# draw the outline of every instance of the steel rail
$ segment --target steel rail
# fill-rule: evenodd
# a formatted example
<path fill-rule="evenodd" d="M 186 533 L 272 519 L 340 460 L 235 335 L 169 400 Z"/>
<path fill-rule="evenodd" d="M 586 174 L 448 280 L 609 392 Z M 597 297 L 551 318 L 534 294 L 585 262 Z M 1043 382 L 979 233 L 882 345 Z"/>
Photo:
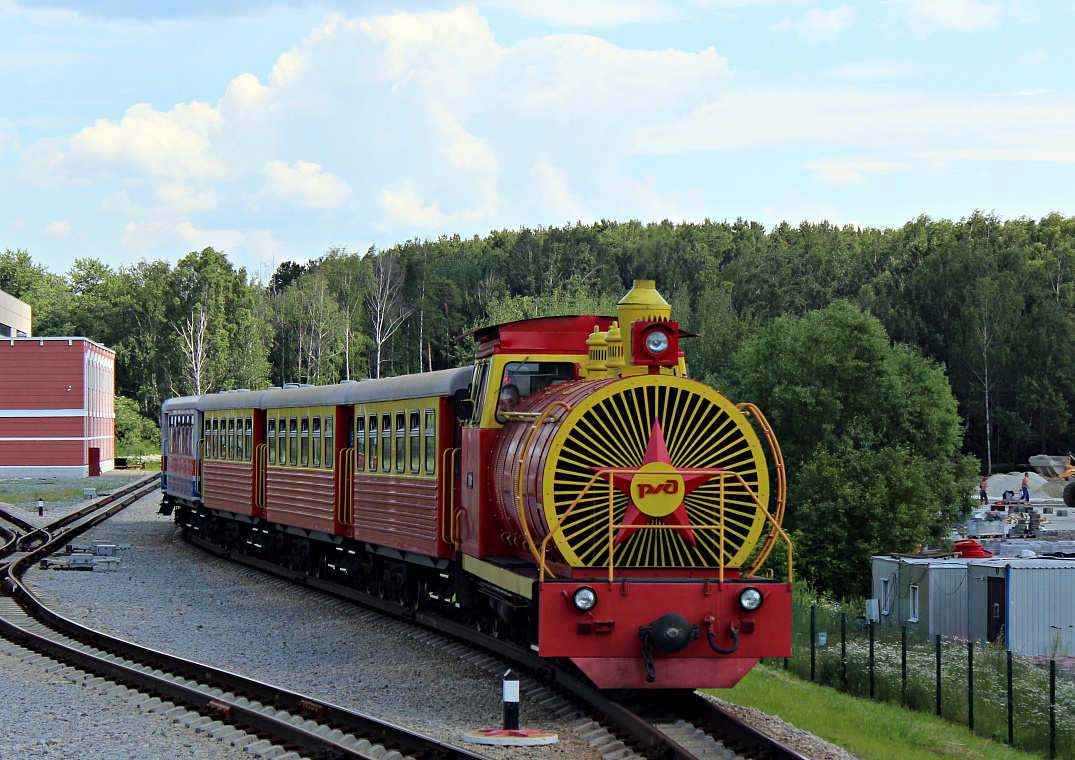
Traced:
<path fill-rule="evenodd" d="M 751 757 L 769 760 L 807 760 L 800 753 L 751 726 L 694 691 L 629 690 L 616 692 L 601 692 L 586 680 L 514 644 L 477 631 L 472 627 L 440 616 L 430 611 L 415 610 L 353 588 L 284 568 L 269 561 L 225 549 L 194 535 L 184 535 L 189 543 L 213 555 L 337 597 L 341 597 L 407 622 L 423 626 L 500 657 L 542 682 L 559 688 L 589 710 L 604 717 L 629 737 L 638 753 L 652 760 L 698 760 L 698 756 L 663 732 L 640 712 L 657 713 L 661 707 L 667 708 L 672 702 L 660 701 L 674 697 L 675 711 L 705 724 L 709 730 L 747 750 Z"/>
<path fill-rule="evenodd" d="M 81 524 L 53 538 L 6 567 L 3 580 L 5 591 L 16 599 L 29 616 L 74 641 L 69 644 L 0 617 L 0 632 L 11 640 L 79 668 L 128 685 L 238 725 L 249 727 L 255 733 L 302 749 L 303 753 L 318 757 L 369 758 L 364 751 L 327 737 L 330 729 L 390 745 L 402 753 L 443 760 L 482 760 L 482 756 L 442 743 L 402 727 L 286 689 L 114 637 L 86 627 L 47 608 L 22 582 L 21 575 L 33 562 L 157 488 L 151 483 L 93 516 L 88 524 Z M 306 715 L 322 725 L 312 730 L 294 717 Z M 232 698 L 211 692 L 215 689 L 232 694 Z M 101 654 L 85 651 L 85 647 L 99 649 Z"/>

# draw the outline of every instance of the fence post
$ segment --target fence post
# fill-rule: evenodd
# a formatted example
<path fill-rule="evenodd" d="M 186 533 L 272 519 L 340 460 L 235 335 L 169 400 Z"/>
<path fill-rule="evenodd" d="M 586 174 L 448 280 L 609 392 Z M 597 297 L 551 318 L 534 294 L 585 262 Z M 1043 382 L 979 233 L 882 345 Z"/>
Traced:
<path fill-rule="evenodd" d="M 842 611 L 841 616 L 841 678 L 843 687 L 846 692 L 847 689 L 847 661 L 846 638 L 846 613 Z"/>
<path fill-rule="evenodd" d="M 815 681 L 816 663 L 816 605 L 811 605 L 810 616 L 810 682 Z"/>
<path fill-rule="evenodd" d="M 1056 664 L 1055 659 L 1050 659 L 1050 690 L 1049 699 L 1050 703 L 1049 716 L 1050 740 L 1050 758 L 1056 758 L 1056 727 L 1055 723 L 1056 711 Z"/>
<path fill-rule="evenodd" d="M 1013 657 L 1011 649 L 1006 651 L 1007 667 L 1007 706 L 1008 728 L 1008 742 L 1009 746 L 1014 746 L 1014 711 L 1013 688 Z"/>
<path fill-rule="evenodd" d="M 941 717 L 941 697 L 942 691 L 941 668 L 941 635 L 937 633 L 936 638 L 936 715 Z"/>
<path fill-rule="evenodd" d="M 973 668 L 973 640 L 968 640 L 967 644 L 968 646 L 968 729 L 973 732 L 974 728 L 974 691 Z"/>
<path fill-rule="evenodd" d="M 869 623 L 869 680 L 870 698 L 873 699 L 875 695 L 875 623 L 871 620 Z"/>
<path fill-rule="evenodd" d="M 906 690 L 907 674 L 907 629 L 906 625 L 901 625 L 901 704 L 906 704 L 906 699 L 905 694 Z"/>

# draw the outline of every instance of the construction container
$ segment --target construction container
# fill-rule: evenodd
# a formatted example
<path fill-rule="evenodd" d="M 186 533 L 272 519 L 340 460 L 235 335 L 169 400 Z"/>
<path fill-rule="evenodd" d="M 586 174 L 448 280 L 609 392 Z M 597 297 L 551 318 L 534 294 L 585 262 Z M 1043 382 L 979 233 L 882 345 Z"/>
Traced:
<path fill-rule="evenodd" d="M 959 557 L 947 558 L 917 558 L 904 556 L 873 556 L 872 584 L 874 597 L 879 601 L 881 626 L 896 629 L 906 625 L 909 631 L 922 636 L 933 636 L 939 634 L 946 637 L 968 638 L 967 576 L 968 559 Z"/>
<path fill-rule="evenodd" d="M 1006 647 L 1023 654 L 1059 657 L 1075 653 L 1075 560 L 993 558 L 969 560 L 967 567 L 967 601 L 969 634 L 971 638 L 985 642 L 1001 641 Z"/>

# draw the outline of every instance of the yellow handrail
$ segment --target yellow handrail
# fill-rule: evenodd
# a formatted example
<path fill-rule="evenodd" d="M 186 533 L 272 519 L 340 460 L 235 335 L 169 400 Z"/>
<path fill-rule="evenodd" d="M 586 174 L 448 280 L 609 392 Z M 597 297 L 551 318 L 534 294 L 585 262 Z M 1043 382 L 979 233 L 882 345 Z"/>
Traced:
<path fill-rule="evenodd" d="M 442 469 L 447 497 L 442 497 L 442 504 L 447 505 L 447 514 L 442 509 L 441 524 L 441 537 L 444 542 L 451 545 L 456 549 L 460 548 L 457 529 L 455 503 L 455 484 L 454 467 L 456 458 L 460 452 L 460 448 L 447 448 L 442 455 Z M 447 527 L 447 536 L 444 532 Z"/>
<path fill-rule="evenodd" d="M 610 475 L 636 473 L 637 469 L 608 468 L 599 470 L 594 474 L 542 542 L 540 553 L 535 552 L 540 569 L 539 581 L 544 582 L 547 567 L 545 558 L 549 542 L 561 529 L 566 520 L 599 478 L 606 479 L 609 492 L 608 535 L 609 546 L 608 577 L 611 584 L 614 578 L 614 538 L 616 530 L 626 528 L 641 530 L 680 530 L 691 529 L 720 531 L 720 547 L 718 572 L 720 583 L 724 581 L 724 568 L 725 481 L 729 476 L 734 478 L 750 496 L 755 505 L 769 520 L 771 525 L 784 540 L 788 548 L 788 584 L 793 580 L 792 546 L 789 538 L 778 522 L 760 501 L 755 493 L 738 472 L 717 468 L 697 468 L 693 472 L 708 472 L 720 479 L 719 523 L 715 524 L 668 525 L 663 523 L 651 523 L 647 525 L 629 525 L 616 523 L 613 516 L 613 501 L 614 489 Z M 550 572 L 550 577 L 556 577 Z"/>
<path fill-rule="evenodd" d="M 336 460 L 340 491 L 339 498 L 339 507 L 338 522 L 343 526 L 354 526 L 354 472 L 355 450 L 352 446 L 340 450 L 337 455 Z"/>
<path fill-rule="evenodd" d="M 522 483 L 534 439 L 535 433 L 544 422 L 548 420 L 551 412 L 558 407 L 563 408 L 569 414 L 572 408 L 563 401 L 556 401 L 545 409 L 535 420 L 521 449 L 516 477 L 515 492 L 519 522 L 523 530 L 525 540 L 531 554 L 540 566 L 542 579 L 547 572 L 550 576 L 556 577 L 545 563 L 545 554 L 544 549 L 539 553 L 530 532 L 525 515 L 524 497 Z"/>
<path fill-rule="evenodd" d="M 736 406 L 745 415 L 753 415 L 761 427 L 764 435 L 772 453 L 777 477 L 777 497 L 776 506 L 774 511 L 776 520 L 771 522 L 776 525 L 782 522 L 786 506 L 787 487 L 785 463 L 779 444 L 767 420 L 763 414 L 753 403 L 741 403 Z M 776 543 L 776 535 L 770 532 L 760 548 L 753 562 L 743 571 L 744 577 L 752 577 L 768 557 Z"/>
<path fill-rule="evenodd" d="M 254 467 L 255 475 L 254 494 L 255 506 L 260 510 L 264 511 L 266 508 L 266 474 L 267 444 L 262 443 L 256 445 L 254 449 Z"/>

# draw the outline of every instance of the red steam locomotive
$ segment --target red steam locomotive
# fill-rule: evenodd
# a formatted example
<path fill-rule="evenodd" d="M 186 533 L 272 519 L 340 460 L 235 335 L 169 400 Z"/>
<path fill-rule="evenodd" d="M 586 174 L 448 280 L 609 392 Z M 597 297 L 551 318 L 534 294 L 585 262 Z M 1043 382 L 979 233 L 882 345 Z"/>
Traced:
<path fill-rule="evenodd" d="M 678 327 L 652 281 L 639 281 L 619 305 L 617 317 L 545 317 L 484 328 L 472 333 L 479 347 L 472 367 L 376 380 L 227 392 L 167 400 L 162 407 L 163 504 L 185 530 L 222 546 L 345 583 L 416 608 L 435 606 L 550 658 L 568 658 L 600 688 L 666 688 L 731 687 L 762 657 L 788 657 L 791 646 L 791 584 L 754 575 L 783 534 L 784 470 L 778 446 L 760 412 L 687 377 Z M 766 437 L 776 483 L 751 416 Z"/>

